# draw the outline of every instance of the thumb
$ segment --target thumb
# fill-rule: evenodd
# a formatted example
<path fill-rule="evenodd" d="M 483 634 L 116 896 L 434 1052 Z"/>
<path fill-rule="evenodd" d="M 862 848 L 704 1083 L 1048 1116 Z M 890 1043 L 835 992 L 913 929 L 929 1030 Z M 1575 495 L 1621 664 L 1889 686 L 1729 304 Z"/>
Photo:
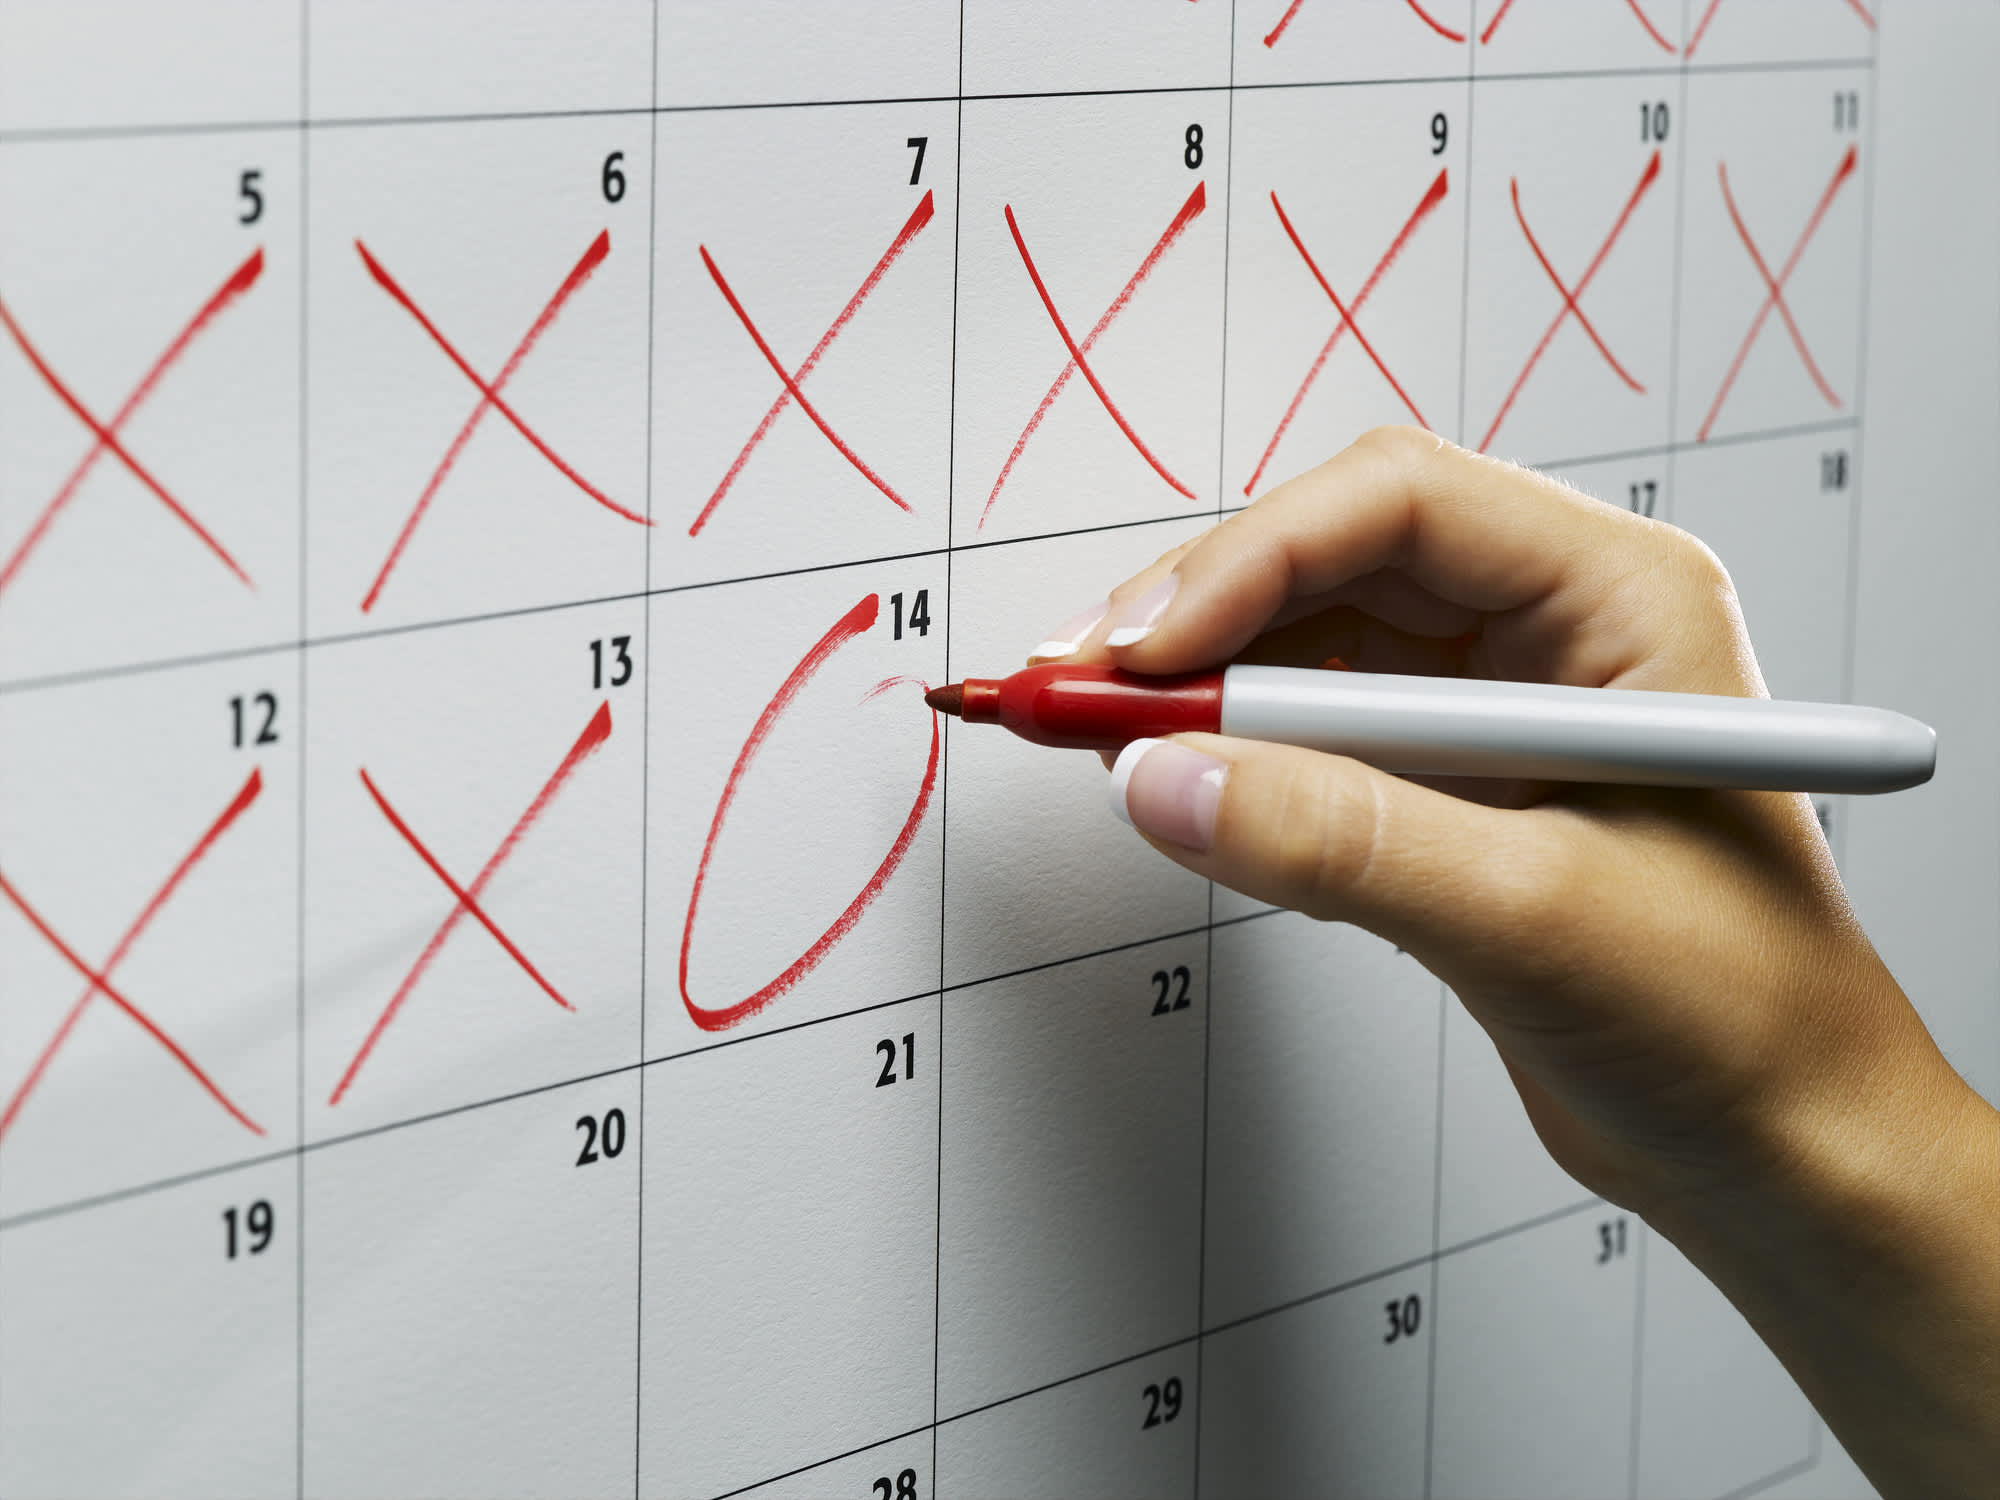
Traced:
<path fill-rule="evenodd" d="M 1109 791 L 1112 808 L 1163 853 L 1189 869 L 1250 896 L 1324 919 L 1351 922 L 1385 937 L 1453 984 L 1542 969 L 1536 945 L 1574 867 L 1563 821 L 1544 812 L 1511 811 L 1474 803 L 1390 775 L 1355 760 L 1300 748 L 1203 734 L 1129 743 L 1114 764 Z"/>

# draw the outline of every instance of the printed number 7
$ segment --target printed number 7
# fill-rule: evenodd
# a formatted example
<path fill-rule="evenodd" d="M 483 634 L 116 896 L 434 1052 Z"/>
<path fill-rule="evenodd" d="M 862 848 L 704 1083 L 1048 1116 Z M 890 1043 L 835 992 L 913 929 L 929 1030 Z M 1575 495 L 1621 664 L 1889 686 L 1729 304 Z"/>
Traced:
<path fill-rule="evenodd" d="M 906 139 L 906 146 L 916 153 L 909 181 L 910 186 L 918 185 L 927 149 L 928 136 L 919 136 Z"/>

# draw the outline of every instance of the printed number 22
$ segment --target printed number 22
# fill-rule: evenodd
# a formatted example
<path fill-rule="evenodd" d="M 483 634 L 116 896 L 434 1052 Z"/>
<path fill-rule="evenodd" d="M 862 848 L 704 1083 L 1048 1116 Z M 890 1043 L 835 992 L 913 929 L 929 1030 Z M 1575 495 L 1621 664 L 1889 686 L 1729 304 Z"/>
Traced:
<path fill-rule="evenodd" d="M 1167 970 L 1154 971 L 1150 981 L 1156 988 L 1155 1002 L 1150 1013 L 1155 1017 L 1190 1008 L 1191 971 L 1186 965 L 1173 967 L 1170 974 Z"/>

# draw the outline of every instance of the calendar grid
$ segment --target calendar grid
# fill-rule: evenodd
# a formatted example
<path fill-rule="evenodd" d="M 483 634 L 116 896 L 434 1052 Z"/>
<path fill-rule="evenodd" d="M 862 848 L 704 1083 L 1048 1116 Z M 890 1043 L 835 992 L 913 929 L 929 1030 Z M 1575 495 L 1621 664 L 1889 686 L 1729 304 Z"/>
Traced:
<path fill-rule="evenodd" d="M 295 1273 L 296 1492 L 307 1494 L 307 1175 L 309 1164 L 356 1142 L 636 1073 L 633 1494 L 646 1493 L 645 1144 L 648 1093 L 668 1098 L 674 1079 L 650 1072 L 695 1058 L 926 1001 L 937 1005 L 936 1183 L 934 1187 L 931 1421 L 727 1490 L 733 1496 L 928 1432 L 931 1476 L 937 1474 L 940 1433 L 954 1423 L 1175 1350 L 1193 1354 L 1193 1482 L 1200 1493 L 1206 1350 L 1215 1337 L 1410 1272 L 1425 1274 L 1423 1494 L 1432 1493 L 1437 1420 L 1439 1268 L 1449 1259 L 1604 1207 L 1596 1195 L 1446 1244 L 1444 1202 L 1449 991 L 1438 983 L 1429 1251 L 1211 1324 L 1208 1241 L 1216 933 L 1283 914 L 1271 910 L 1219 918 L 1212 884 L 1200 924 L 948 982 L 947 843 L 940 835 L 936 987 L 652 1055 L 646 1028 L 652 837 L 640 838 L 638 1060 L 316 1139 L 308 1139 L 306 1046 L 309 829 L 306 790 L 315 774 L 304 733 L 289 750 L 296 768 L 295 1139 L 291 1146 L 0 1217 L 0 1234 L 270 1163 L 292 1162 Z M 1197 935 L 1205 946 L 1194 1331 L 956 1411 L 943 1405 L 946 1000 L 962 991 Z M 317 132 L 583 119 L 647 121 L 645 514 L 655 516 L 656 311 L 662 121 L 678 116 L 887 105 L 954 107 L 952 293 L 945 496 L 957 493 L 960 232 L 966 104 L 1167 95 L 1215 96 L 1224 106 L 1222 350 L 1227 351 L 1238 94 L 1419 85 L 1463 87 L 1466 179 L 1474 178 L 1477 104 L 1486 85 L 1606 79 L 1674 79 L 1677 129 L 1688 118 L 1690 78 L 1875 70 L 1876 46 L 1865 57 L 1757 63 L 1690 63 L 1683 55 L 1670 66 L 1481 74 L 1472 46 L 1459 73 L 1309 82 L 1239 83 L 1233 5 L 1228 83 L 1187 87 L 970 93 L 965 90 L 964 8 L 959 19 L 958 93 L 945 95 L 374 117 L 313 117 L 306 0 L 300 0 L 299 118 L 170 125 L 0 130 L 0 149 L 91 140 L 290 131 L 297 137 L 300 286 L 309 286 L 314 138 Z M 961 539 L 948 502 L 944 545 L 726 577 L 657 583 L 652 531 L 647 536 L 641 589 L 355 630 L 312 630 L 307 518 L 312 494 L 311 321 L 303 294 L 298 305 L 298 601 L 296 638 L 0 680 L 0 698 L 235 660 L 288 660 L 294 668 L 300 723 L 311 723 L 313 656 L 327 648 L 621 604 L 642 605 L 642 662 L 652 662 L 654 601 L 716 589 L 908 562 L 943 565 L 942 651 L 947 681 L 953 680 L 954 567 L 961 554 L 1225 517 L 1245 508 L 1228 504 L 1228 359 L 1218 395 L 1217 504 L 1211 508 L 997 539 Z M 1551 469 L 1658 458 L 1665 466 L 1669 516 L 1676 504 L 1676 461 L 1687 452 L 1826 434 L 1850 434 L 1859 473 L 1862 385 L 1838 418 L 1682 440 L 1678 434 L 1688 150 L 1676 149 L 1666 442 L 1546 463 Z M 1638 1496 L 1649 1231 L 1638 1225 L 1635 1269 L 1627 1491 Z M 1474 215 L 1463 213 L 1455 433 L 1465 439 Z M 1849 511 L 1842 691 L 1852 693 L 1860 507 L 1858 484 Z M 640 828 L 651 831 L 654 707 L 650 669 L 640 696 Z M 1869 231 L 1873 207 L 1874 100 L 1870 99 L 1862 241 L 1862 365 L 1865 371 Z M 1810 1455 L 1733 1492 L 1745 1498 L 1813 1467 L 1821 1438 L 1815 1418 Z M 951 724 L 937 774 L 937 826 L 944 827 L 949 804 Z M 652 67 L 653 98 L 660 94 L 659 0 L 654 0 Z"/>

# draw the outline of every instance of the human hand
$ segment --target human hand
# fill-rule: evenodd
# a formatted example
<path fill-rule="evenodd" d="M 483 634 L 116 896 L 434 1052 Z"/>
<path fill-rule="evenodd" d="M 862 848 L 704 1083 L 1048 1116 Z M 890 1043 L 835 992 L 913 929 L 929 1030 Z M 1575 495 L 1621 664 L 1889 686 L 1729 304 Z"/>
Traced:
<path fill-rule="evenodd" d="M 1795 794 L 1401 779 L 1352 760 L 1292 747 L 1190 733 L 1126 748 L 1121 811 L 1161 854 L 1250 896 L 1374 930 L 1443 978 L 1493 1039 L 1543 1143 L 1574 1178 L 1661 1226 L 1739 1302 L 1873 1473 L 1956 1487 L 1947 1443 L 1912 1458 L 1905 1429 L 1881 1434 L 1886 1406 L 1920 1388 L 1936 1410 L 1994 1372 L 1994 1336 L 1983 1334 L 1949 1372 L 1936 1363 L 1970 1306 L 1995 1311 L 1986 1271 L 1965 1277 L 1994 1236 L 1955 1208 L 1941 1231 L 1933 1197 L 1991 1214 L 1993 1114 L 1949 1067 L 1855 920 L 1808 798 Z M 1756 696 L 1765 691 L 1727 571 L 1694 537 L 1411 428 L 1375 432 L 1119 585 L 1072 658 L 1167 674 L 1241 660 L 1625 688 Z M 1906 1291 L 1842 1324 L 1810 1296 L 1885 1276 Z M 1991 1416 L 1965 1426 L 1982 1461 L 1996 1442 Z M 1906 1217 L 1921 1211 L 1933 1227 L 1913 1246 Z M 1931 1174 L 1921 1202 L 1909 1196 L 1918 1171 Z M 1056 639 L 1033 659 L 1072 654 Z"/>

